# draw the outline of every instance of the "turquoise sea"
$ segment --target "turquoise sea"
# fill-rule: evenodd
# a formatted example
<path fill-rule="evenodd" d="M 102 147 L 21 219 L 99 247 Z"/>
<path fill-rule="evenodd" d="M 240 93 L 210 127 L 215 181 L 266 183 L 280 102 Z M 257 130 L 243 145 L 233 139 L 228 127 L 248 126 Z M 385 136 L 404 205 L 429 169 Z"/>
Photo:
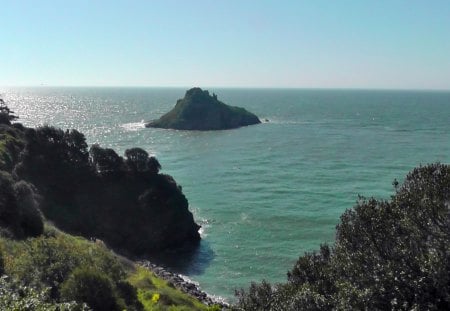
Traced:
<path fill-rule="evenodd" d="M 392 180 L 400 180 L 415 166 L 438 161 L 450 164 L 450 92 L 428 91 L 318 90 L 286 89 L 229 89 L 209 88 L 225 103 L 246 108 L 270 122 L 234 130 L 210 132 L 192 132 L 144 128 L 144 121 L 157 118 L 170 109 L 186 90 L 179 88 L 54 88 L 0 88 L 0 93 L 7 103 L 20 117 L 21 122 L 28 126 L 47 124 L 65 128 L 76 128 L 85 134 L 89 144 L 96 143 L 116 149 L 121 155 L 127 148 L 138 146 L 157 156 L 165 173 L 172 175 L 182 187 L 197 222 L 202 225 L 202 244 L 199 252 L 192 257 L 172 256 L 177 260 L 168 264 L 198 283 L 203 289 L 211 294 L 231 299 L 236 288 L 247 287 L 251 281 L 266 279 L 274 282 L 283 281 L 299 255 L 318 248 L 321 242 L 333 242 L 335 227 L 342 212 L 354 205 L 359 194 L 387 199 L 393 193 Z"/>

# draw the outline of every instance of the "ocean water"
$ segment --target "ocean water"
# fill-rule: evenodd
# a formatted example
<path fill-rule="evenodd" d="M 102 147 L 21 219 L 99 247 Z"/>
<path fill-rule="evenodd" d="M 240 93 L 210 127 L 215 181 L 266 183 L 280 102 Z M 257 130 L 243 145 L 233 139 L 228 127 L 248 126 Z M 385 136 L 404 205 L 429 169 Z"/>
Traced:
<path fill-rule="evenodd" d="M 355 204 L 358 195 L 388 199 L 393 192 L 392 180 L 402 180 L 406 173 L 416 166 L 437 161 L 450 164 L 450 92 L 400 91 L 257 89 L 208 89 L 226 103 L 247 108 L 269 123 L 232 130 L 209 132 L 194 132 L 144 128 L 144 122 L 158 117 L 173 107 L 177 99 L 184 96 L 185 89 L 171 88 L 14 88 L 0 89 L 0 93 L 7 103 L 20 117 L 20 121 L 29 127 L 47 124 L 65 128 L 75 128 L 84 133 L 89 144 L 96 143 L 116 149 L 120 155 L 128 148 L 138 146 L 157 156 L 163 168 L 162 172 L 172 175 L 183 188 L 195 218 L 202 226 L 202 242 L 199 251 L 191 256 L 173 256 L 176 260 L 168 262 L 173 268 L 199 283 L 202 288 L 211 294 L 233 300 L 234 289 L 248 286 L 250 282 L 265 279 L 274 282 L 283 281 L 299 255 L 318 248 L 321 243 L 333 241 L 335 228 L 341 214 Z"/>

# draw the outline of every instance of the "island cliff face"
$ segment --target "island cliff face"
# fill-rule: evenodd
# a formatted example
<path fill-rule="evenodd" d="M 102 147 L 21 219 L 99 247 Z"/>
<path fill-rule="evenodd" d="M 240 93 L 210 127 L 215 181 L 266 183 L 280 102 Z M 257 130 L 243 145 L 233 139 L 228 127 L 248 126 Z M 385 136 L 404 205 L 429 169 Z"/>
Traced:
<path fill-rule="evenodd" d="M 261 123 L 258 117 L 243 108 L 230 106 L 218 100 L 215 94 L 211 96 L 208 91 L 204 91 L 200 88 L 193 88 L 187 91 L 184 98 L 178 100 L 176 106 L 170 111 L 157 120 L 149 122 L 146 127 L 186 130 L 199 130 L 203 131 L 210 130 L 220 130 L 231 129 Z"/>

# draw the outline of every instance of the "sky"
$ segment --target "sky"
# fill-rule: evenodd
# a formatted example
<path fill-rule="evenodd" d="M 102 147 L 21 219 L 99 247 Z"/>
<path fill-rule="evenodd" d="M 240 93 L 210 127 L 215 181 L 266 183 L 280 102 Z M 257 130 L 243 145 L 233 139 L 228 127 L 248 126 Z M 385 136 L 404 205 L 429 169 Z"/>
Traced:
<path fill-rule="evenodd" d="M 0 86 L 126 86 L 209 87 L 339 88 L 412 89 L 450 89 L 450 0 L 389 0 L 353 0 L 308 0 L 212 0 L 110 1 L 92 0 L 40 1 L 0 0 Z"/>

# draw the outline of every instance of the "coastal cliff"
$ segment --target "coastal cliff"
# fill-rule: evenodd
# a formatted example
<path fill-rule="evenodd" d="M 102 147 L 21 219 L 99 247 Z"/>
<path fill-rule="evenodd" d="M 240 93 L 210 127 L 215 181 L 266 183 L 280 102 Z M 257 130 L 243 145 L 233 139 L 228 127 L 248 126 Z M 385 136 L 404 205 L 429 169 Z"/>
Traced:
<path fill-rule="evenodd" d="M 199 130 L 203 131 L 210 130 L 222 130 L 257 124 L 261 123 L 258 117 L 244 108 L 229 106 L 218 100 L 216 94 L 210 95 L 208 91 L 204 91 L 200 88 L 192 88 L 186 92 L 185 97 L 178 100 L 175 107 L 170 111 L 157 120 L 152 121 L 146 124 L 146 127 L 186 130 Z"/>
<path fill-rule="evenodd" d="M 224 305 L 213 300 L 192 283 L 166 271 L 161 276 L 156 272 L 164 270 L 153 265 L 144 266 L 115 253 L 136 256 L 143 256 L 169 249 L 173 251 L 182 246 L 195 246 L 200 238 L 197 225 L 188 209 L 188 201 L 172 177 L 159 173 L 161 167 L 158 161 L 141 148 L 126 149 L 125 159 L 117 155 L 114 150 L 94 145 L 88 150 L 84 135 L 75 130 L 64 131 L 51 127 L 28 128 L 19 123 L 11 123 L 17 119 L 0 98 L 0 310 L 39 310 L 98 311 L 195 310 L 204 311 L 221 309 Z M 69 233 L 61 232 L 60 227 Z"/>
<path fill-rule="evenodd" d="M 196 245 L 200 239 L 199 231 L 200 226 L 196 224 L 189 209 L 188 202 L 180 187 L 171 176 L 159 172 L 161 166 L 157 159 L 151 156 L 142 148 L 132 148 L 125 151 L 124 157 L 119 156 L 114 150 L 94 145 L 89 149 L 83 134 L 75 130 L 63 130 L 48 126 L 33 128 L 27 128 L 18 123 L 13 125 L 8 118 L 8 112 L 0 124 L 0 168 L 3 172 L 4 182 L 14 188 L 17 183 L 22 182 L 24 191 L 32 198 L 38 198 L 40 212 L 60 229 L 89 238 L 99 238 L 116 251 L 126 255 L 135 256 L 146 255 L 166 249 Z M 20 220 L 12 230 L 11 235 L 26 235 L 24 231 L 37 231 L 27 227 L 20 229 Z M 3 218 L 0 214 L 0 225 Z"/>

